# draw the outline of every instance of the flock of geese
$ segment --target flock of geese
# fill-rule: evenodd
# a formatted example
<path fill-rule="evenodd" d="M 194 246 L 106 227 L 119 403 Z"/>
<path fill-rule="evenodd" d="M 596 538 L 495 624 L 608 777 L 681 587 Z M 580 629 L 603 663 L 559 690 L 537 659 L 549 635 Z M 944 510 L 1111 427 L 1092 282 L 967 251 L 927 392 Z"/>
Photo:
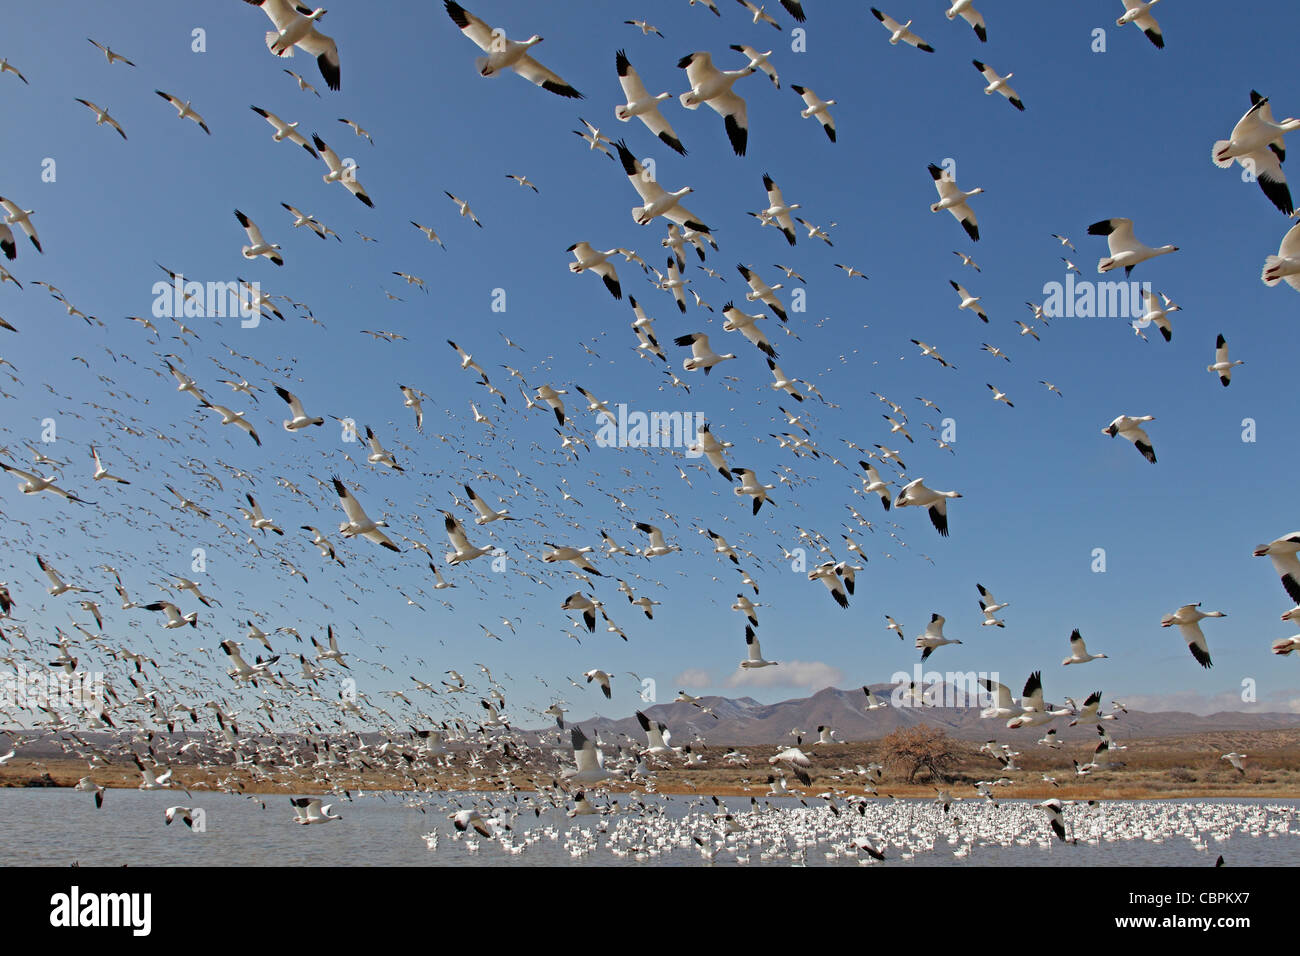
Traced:
<path fill-rule="evenodd" d="M 570 695 L 640 688 L 640 676 L 602 668 L 594 634 L 647 643 L 694 535 L 663 489 L 676 481 L 714 516 L 694 522 L 745 637 L 738 674 L 784 667 L 761 647 L 758 570 L 809 552 L 806 598 L 849 608 L 868 573 L 863 534 L 881 532 L 883 558 L 905 547 L 901 511 L 918 507 L 917 535 L 961 535 L 962 492 L 907 470 L 923 428 L 939 451 L 956 452 L 927 416 L 939 405 L 919 395 L 911 409 L 873 391 L 888 411 L 860 417 L 864 442 L 823 439 L 817 418 L 838 408 L 800 366 L 798 343 L 821 330 L 791 304 L 807 282 L 795 268 L 748 260 L 704 197 L 688 183 L 660 183 L 650 149 L 714 164 L 747 155 L 790 66 L 761 40 L 788 15 L 801 24 L 842 11 L 781 0 L 782 12 L 741 0 L 744 43 L 669 58 L 653 52 L 665 35 L 648 20 L 624 20 L 643 47 L 612 49 L 605 103 L 623 138 L 577 117 L 594 177 L 620 168 L 636 198 L 628 231 L 654 253 L 573 237 L 569 272 L 594 274 L 605 288 L 589 306 L 607 316 L 629 307 L 620 373 L 652 375 L 665 395 L 715 388 L 741 394 L 742 366 L 766 367 L 772 378 L 745 399 L 772 416 L 760 434 L 719 418 L 700 423 L 680 448 L 621 449 L 587 477 L 601 428 L 617 425 L 613 399 L 579 384 L 562 354 L 538 358 L 502 331 L 500 345 L 469 322 L 428 362 L 458 396 L 454 409 L 358 352 L 353 367 L 393 417 L 359 422 L 343 416 L 333 383 L 313 378 L 296 358 L 266 355 L 229 320 L 100 316 L 77 309 L 61 289 L 26 272 L 61 259 L 57 235 L 42 243 L 27 195 L 0 196 L 0 281 L 22 294 L 0 317 L 0 335 L 41 336 L 36 305 L 48 292 L 80 329 L 113 328 L 112 345 L 75 341 L 95 399 L 73 400 L 63 370 L 0 365 L 0 402 L 54 403 L 75 439 L 43 440 L 9 413 L 0 429 L 0 469 L 16 482 L 0 499 L 7 581 L 0 583 L 0 663 L 73 674 L 107 672 L 102 708 L 84 714 L 50 706 L 6 714 L 11 754 L 51 744 L 89 769 L 78 787 L 105 805 L 104 770 L 134 763 L 143 789 L 184 789 L 173 770 L 190 767 L 230 793 L 292 775 L 336 795 L 380 779 L 409 790 L 460 766 L 474 788 L 507 793 L 451 814 L 453 829 L 518 847 L 555 834 L 511 829 L 524 810 L 517 781 L 572 816 L 612 816 L 618 801 L 597 794 L 611 784 L 640 787 L 614 825 L 601 824 L 611 851 L 640 858 L 692 847 L 704 856 L 799 858 L 830 838 L 835 852 L 868 862 L 923 851 L 945 834 L 963 846 L 1115 838 L 1125 825 L 1147 833 L 1287 832 L 1292 811 L 1196 806 L 1193 810 L 1047 802 L 998 814 L 990 786 L 977 786 L 980 813 L 958 814 L 945 791 L 938 810 L 824 792 L 825 806 L 773 816 L 759 806 L 670 819 L 652 793 L 656 765 L 705 766 L 699 722 L 676 747 L 672 728 L 637 709 L 642 740 L 565 723 Z M 278 0 L 244 0 L 270 19 L 264 46 L 275 59 L 314 58 L 327 94 L 298 72 L 261 63 L 277 111 L 251 106 L 279 142 L 299 146 L 366 209 L 347 203 L 358 242 L 391 242 L 365 233 L 377 204 L 351 161 L 296 115 L 299 96 L 318 111 L 343 84 L 349 37 L 326 34 L 326 12 Z M 443 640 L 403 652 L 367 634 L 389 602 L 452 611 L 451 625 L 489 642 L 519 641 L 525 613 L 577 643 L 567 687 L 497 675 L 482 663 L 467 681 Z M 326 333 L 310 303 L 259 289 L 322 246 L 296 236 L 352 241 L 294 203 L 283 210 L 233 209 L 247 243 L 230 242 L 230 256 L 259 279 L 237 283 L 244 308 L 308 336 Z M 457 65 L 469 82 L 510 73 L 541 89 L 501 88 L 501 102 L 537 111 L 588 98 L 544 61 L 541 35 L 518 39 L 453 0 L 444 0 L 445 21 L 484 54 Z M 1015 728 L 1096 725 L 1102 739 L 1076 775 L 1118 768 L 1105 726 L 1124 711 L 1094 691 L 1080 704 L 1047 702 L 1038 670 L 1019 696 L 989 680 L 984 717 Z M 1212 150 L 1213 165 L 1248 169 L 1275 210 L 1295 215 L 1284 168 L 1286 136 L 1300 119 L 1274 120 L 1269 98 L 1251 90 L 1249 110 Z M 844 258 L 833 233 L 765 171 L 754 235 Z M 964 249 L 953 252 L 976 277 L 983 187 L 963 188 L 944 164 L 925 169 Z M 1085 230 L 1107 249 L 1095 272 L 1132 271 L 1179 249 L 1142 243 L 1131 218 L 1109 217 Z M 838 149 L 853 90 L 826 99 L 808 85 L 791 85 L 819 149 Z M 1293 604 L 1281 620 L 1300 625 L 1300 530 L 1259 545 Z M 407 220 L 430 255 L 462 224 L 468 241 L 492 232 L 462 196 L 446 189 L 448 227 Z M 770 757 L 772 795 L 812 791 L 815 768 L 800 740 Z M 934 54 L 942 18 L 904 19 L 870 7 L 889 44 Z M 1194 602 L 1167 614 L 1199 666 L 1213 666 L 1203 621 L 1226 616 Z M 1300 290 L 1300 223 L 1265 260 L 1262 282 Z M 939 45 L 983 47 L 998 31 L 969 0 L 953 0 L 945 14 L 971 28 Z M 1120 414 L 1103 429 L 1157 465 L 1150 414 Z M 185 95 L 152 89 L 185 122 L 175 135 L 229 136 Z M 841 496 L 846 517 L 832 529 L 809 528 L 796 510 L 800 495 Z M 1033 118 L 1012 77 L 974 57 L 984 88 Z M 1118 25 L 1135 24 L 1158 49 L 1166 44 L 1151 3 L 1125 0 Z M 0 58 L 0 97 L 38 91 L 40 72 Z M 310 826 L 344 819 L 319 797 L 293 797 L 287 821 Z M 950 279 L 958 311 L 989 326 L 993 309 L 965 283 Z M 452 602 L 471 592 L 514 607 L 496 620 L 475 620 Z M 1142 317 L 1171 341 L 1175 302 L 1148 292 Z M 922 661 L 949 644 L 940 612 L 913 639 Z M 1226 388 L 1241 365 L 1218 334 L 1208 368 Z M 1005 628 L 1004 603 L 979 584 L 981 627 Z M 633 61 L 660 74 L 676 63 L 685 92 L 654 91 Z M 1062 667 L 1103 661 L 1074 628 Z M 1016 320 L 1020 336 L 1040 340 L 1054 316 L 1031 302 L 1033 321 Z M 548 184 L 511 169 L 519 202 L 540 201 Z M 133 145 L 123 124 L 95 101 L 76 98 L 95 120 Z M 681 324 L 661 338 L 650 301 L 657 291 Z M 92 38 L 113 73 L 149 69 Z M 411 328 L 362 330 L 378 349 L 404 343 Z M 431 291 L 416 272 L 391 269 L 405 297 Z M 190 543 L 215 540 L 223 557 L 210 575 Z M 1009 392 L 979 376 L 1001 415 L 1017 409 Z M 911 338 L 921 357 L 956 371 L 937 345 Z M 701 289 L 742 280 L 717 310 Z M 786 454 L 778 468 L 757 468 L 758 444 Z M 193 807 L 170 806 L 164 820 L 193 826 Z M 991 368 L 1013 360 L 998 344 L 982 344 Z M 268 600 L 246 596 L 241 574 L 270 588 Z M 772 635 L 767 652 L 788 660 L 794 642 Z M 601 335 L 580 344 L 588 358 L 615 346 Z M 849 262 L 829 262 L 847 281 L 871 278 Z M 1277 656 L 1300 651 L 1300 634 L 1271 644 Z M 546 708 L 507 707 L 507 696 L 550 700 Z M 708 703 L 681 690 L 677 699 L 716 719 Z M 835 747 L 835 730 L 822 726 L 811 749 Z M 355 119 L 338 118 L 358 140 L 376 141 Z M 920 167 L 914 189 L 920 218 L 928 191 Z M 997 751 L 1005 774 L 1018 770 L 1007 745 Z M 687 118 L 705 105 L 715 132 Z M 888 706 L 865 688 L 864 712 Z M 571 833 L 575 857 L 594 844 Z M 1246 754 L 1223 755 L 1243 775 Z M 715 0 L 688 0 L 718 16 Z M 180 287 L 185 274 L 158 265 Z"/>

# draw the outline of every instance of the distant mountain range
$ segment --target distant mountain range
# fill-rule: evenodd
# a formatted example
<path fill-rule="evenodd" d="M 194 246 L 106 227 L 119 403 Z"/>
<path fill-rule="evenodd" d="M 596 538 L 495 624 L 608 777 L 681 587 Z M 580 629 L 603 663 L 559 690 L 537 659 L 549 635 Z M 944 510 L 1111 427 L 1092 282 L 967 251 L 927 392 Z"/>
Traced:
<path fill-rule="evenodd" d="M 661 703 L 642 708 L 649 718 L 667 725 L 677 746 L 698 735 L 710 744 L 751 745 L 792 742 L 790 731 L 797 729 L 815 739 L 818 725 L 830 726 L 843 741 L 879 739 L 900 728 L 921 724 L 938 727 L 955 737 L 968 740 L 1037 740 L 1047 728 L 1007 729 L 1005 720 L 979 718 L 979 707 L 888 707 L 866 713 L 864 691 L 826 688 L 810 696 L 766 705 L 748 697 L 734 699 L 719 696 L 699 697 L 699 703 L 717 717 L 701 713 L 700 707 L 684 702 Z M 1257 731 L 1300 728 L 1300 714 L 1224 712 L 1203 716 L 1186 712 L 1145 712 L 1131 709 L 1106 726 L 1116 738 L 1143 738 L 1231 731 Z M 642 733 L 635 716 L 623 719 L 592 718 L 576 722 L 587 732 L 598 731 L 607 739 L 618 733 L 640 740 Z M 1052 722 L 1062 740 L 1096 739 L 1095 726 L 1068 728 L 1068 716 Z M 888 702 L 894 685 L 875 685 L 871 688 L 878 698 Z M 1109 710 L 1103 700 L 1103 714 Z"/>

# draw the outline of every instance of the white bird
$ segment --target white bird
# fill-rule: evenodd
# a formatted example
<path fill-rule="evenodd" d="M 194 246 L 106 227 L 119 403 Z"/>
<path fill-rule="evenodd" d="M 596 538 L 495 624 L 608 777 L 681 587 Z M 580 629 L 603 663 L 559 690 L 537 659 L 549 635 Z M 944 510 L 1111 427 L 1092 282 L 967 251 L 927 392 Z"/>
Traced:
<path fill-rule="evenodd" d="M 190 101 L 183 101 L 172 95 L 159 90 L 155 90 L 156 94 L 169 102 L 178 111 L 178 118 L 192 120 L 207 134 L 212 135 L 202 116 L 192 109 Z"/>
<path fill-rule="evenodd" d="M 192 628 L 197 628 L 198 611 L 185 614 L 173 603 L 166 601 L 160 601 L 140 606 L 142 609 L 164 613 L 167 621 L 162 625 L 166 629 L 180 628 L 188 625 Z"/>
<path fill-rule="evenodd" d="M 1240 360 L 1230 361 L 1228 347 L 1224 336 L 1220 333 L 1216 339 L 1215 362 L 1207 367 L 1207 371 L 1217 374 L 1223 386 L 1227 388 L 1231 383 L 1232 369 L 1245 363 Z"/>
<path fill-rule="evenodd" d="M 286 140 L 301 146 L 314 158 L 318 158 L 316 151 L 304 136 L 297 130 L 298 122 L 289 123 L 283 120 L 277 115 L 257 106 L 252 106 L 251 109 L 256 113 L 261 116 L 274 128 L 273 141 L 278 142 Z"/>
<path fill-rule="evenodd" d="M 699 51 L 684 57 L 677 63 L 678 67 L 686 70 L 691 89 L 678 98 L 685 109 L 695 110 L 705 102 L 724 119 L 724 126 L 735 155 L 745 156 L 748 133 L 746 101 L 731 89 L 736 80 L 756 72 L 754 65 L 739 70 L 721 71 L 714 66 L 709 52 Z"/>
<path fill-rule="evenodd" d="M 770 286 L 760 277 L 753 267 L 738 263 L 738 270 L 749 286 L 751 291 L 745 295 L 747 301 L 761 301 L 783 322 L 788 321 L 788 315 L 782 303 L 774 291 L 783 287 L 780 283 Z"/>
<path fill-rule="evenodd" d="M 940 198 L 938 202 L 929 206 L 932 213 L 946 209 L 957 219 L 970 237 L 975 241 L 979 241 L 978 220 L 968 203 L 968 198 L 984 193 L 982 186 L 968 192 L 959 189 L 954 178 L 946 171 L 937 165 L 929 164 L 928 169 Z"/>
<path fill-rule="evenodd" d="M 356 177 L 357 166 L 353 163 L 345 165 L 336 153 L 326 145 L 319 135 L 313 134 L 313 142 L 321 159 L 325 162 L 329 171 L 322 177 L 324 182 L 329 183 L 337 182 L 342 185 L 366 206 L 373 208 L 373 203 Z"/>
<path fill-rule="evenodd" d="M 1290 118 L 1278 123 L 1274 120 L 1269 99 L 1252 90 L 1250 96 L 1252 106 L 1234 127 L 1229 139 L 1216 141 L 1212 150 L 1212 161 L 1219 168 L 1228 168 L 1236 161 L 1257 180 L 1266 197 L 1283 213 L 1290 215 L 1294 212 L 1292 200 L 1281 163 L 1285 157 L 1285 133 L 1300 128 L 1300 119 Z"/>
<path fill-rule="evenodd" d="M 494 549 L 490 548 L 480 548 L 470 543 L 462 525 L 455 517 L 448 512 L 443 512 L 445 532 L 454 551 L 445 554 L 445 559 L 448 564 L 454 566 L 493 553 Z"/>
<path fill-rule="evenodd" d="M 892 496 L 888 483 L 884 481 L 874 466 L 864 460 L 859 460 L 859 464 L 865 471 L 867 475 L 867 483 L 863 490 L 866 494 L 874 494 L 879 496 L 885 511 L 891 510 Z"/>
<path fill-rule="evenodd" d="M 739 331 L 745 338 L 768 356 L 775 358 L 777 354 L 764 332 L 758 325 L 758 321 L 767 319 L 765 315 L 744 313 L 730 301 L 725 303 L 722 310 L 724 331 Z"/>
<path fill-rule="evenodd" d="M 1142 294 L 1144 312 L 1134 327 L 1141 327 L 1153 324 L 1157 327 L 1167 342 L 1172 340 L 1172 324 L 1169 318 L 1169 313 L 1182 310 L 1179 306 L 1173 303 L 1167 296 L 1159 295 L 1153 291 L 1144 288 Z"/>
<path fill-rule="evenodd" d="M 952 20 L 959 16 L 971 26 L 981 42 L 987 42 L 987 31 L 983 16 L 973 5 L 973 0 L 952 0 L 952 5 L 946 12 L 946 18 Z"/>
<path fill-rule="evenodd" d="M 571 730 L 571 741 L 575 763 L 574 768 L 567 768 L 561 773 L 564 779 L 585 783 L 593 783 L 607 779 L 610 775 L 604 766 L 603 753 L 596 747 L 595 743 L 586 737 L 579 727 L 575 726 Z"/>
<path fill-rule="evenodd" d="M 1162 628 L 1177 625 L 1188 646 L 1189 650 L 1196 661 L 1204 668 L 1211 668 L 1212 662 L 1207 642 L 1198 622 L 1206 618 L 1221 618 L 1227 615 L 1219 611 L 1205 612 L 1199 611 L 1200 602 L 1183 606 L 1173 613 L 1165 615 L 1161 621 Z"/>
<path fill-rule="evenodd" d="M 681 550 L 679 545 L 668 545 L 661 529 L 656 526 L 643 522 L 637 522 L 634 526 L 638 531 L 648 536 L 648 546 L 639 552 L 646 558 L 660 557 Z"/>
<path fill-rule="evenodd" d="M 271 21 L 275 29 L 266 33 L 266 46 L 277 57 L 293 57 L 295 46 L 316 59 L 322 76 L 330 90 L 339 91 L 341 82 L 340 60 L 336 40 L 316 30 L 316 24 L 327 12 L 322 8 L 310 9 L 287 0 L 244 0 L 255 6 L 259 6 Z"/>
<path fill-rule="evenodd" d="M 1142 423 L 1153 421 L 1155 417 L 1149 415 L 1133 417 L 1120 415 L 1101 432 L 1112 437 L 1119 436 L 1133 443 L 1141 454 L 1151 463 L 1156 463 L 1156 456 L 1149 437 L 1142 427 Z"/>
<path fill-rule="evenodd" d="M 0 247 L 7 259 L 14 260 L 17 252 L 10 226 L 19 226 L 37 250 L 43 254 L 43 250 L 35 229 L 30 219 L 35 210 L 25 210 L 10 200 L 0 196 L 0 208 L 4 214 L 4 219 L 0 227 Z M 6 271 L 2 275 L 9 276 Z"/>
<path fill-rule="evenodd" d="M 380 529 L 388 525 L 383 521 L 374 521 L 369 518 L 361 505 L 336 475 L 330 479 L 348 520 L 339 524 L 339 531 L 345 538 L 362 537 L 395 552 L 401 552 L 400 548 Z"/>
<path fill-rule="evenodd" d="M 767 495 L 768 491 L 773 490 L 775 486 L 762 484 L 753 470 L 745 468 L 732 468 L 732 473 L 740 479 L 740 485 L 733 489 L 733 493 L 738 496 L 750 496 L 753 500 L 752 513 L 757 516 L 763 503 L 768 502 L 775 508 L 775 502 L 771 502 Z"/>
<path fill-rule="evenodd" d="M 791 89 L 803 98 L 805 107 L 800 114 L 803 119 L 816 118 L 821 124 L 830 142 L 836 142 L 836 127 L 834 119 L 828 110 L 830 106 L 836 105 L 836 99 L 823 100 L 809 87 L 798 85 L 792 85 Z"/>
<path fill-rule="evenodd" d="M 311 426 L 322 426 L 324 421 L 321 417 L 311 417 L 307 415 L 300 399 L 278 384 L 274 388 L 278 396 L 289 405 L 292 418 L 282 423 L 285 430 L 292 432 Z"/>
<path fill-rule="evenodd" d="M 482 223 L 473 212 L 468 202 L 456 196 L 448 191 L 444 190 L 444 194 L 458 206 L 459 214 L 462 218 L 467 218 L 474 222 L 475 225 L 481 228 L 483 227 Z"/>
<path fill-rule="evenodd" d="M 1254 556 L 1268 556 L 1272 562 L 1276 571 L 1279 575 L 1286 591 L 1293 601 L 1300 603 L 1300 558 L 1296 557 L 1300 549 L 1300 530 L 1279 538 L 1267 544 L 1258 545 L 1254 550 Z"/>
<path fill-rule="evenodd" d="M 948 537 L 947 503 L 949 499 L 963 497 L 960 493 L 953 491 L 937 491 L 924 486 L 924 478 L 918 478 L 904 486 L 895 498 L 893 507 L 917 506 L 927 508 L 933 526 L 944 537 Z"/>
<path fill-rule="evenodd" d="M 237 208 L 235 214 L 240 224 L 244 229 L 249 239 L 250 245 L 242 247 L 242 254 L 247 259 L 254 259 L 260 256 L 268 258 L 277 266 L 284 266 L 284 261 L 279 251 L 280 245 L 267 243 L 258 226 Z"/>
<path fill-rule="evenodd" d="M 661 113 L 658 104 L 672 97 L 672 93 L 664 92 L 652 97 L 648 93 L 638 73 L 628 60 L 625 51 L 619 50 L 616 54 L 616 68 L 627 103 L 615 107 L 615 117 L 622 122 L 628 122 L 634 117 L 639 118 L 649 130 L 670 148 L 684 156 L 686 151 L 674 129 Z"/>
<path fill-rule="evenodd" d="M 973 295 L 956 281 L 950 280 L 950 286 L 958 293 L 961 300 L 958 310 L 971 310 L 987 324 L 989 320 L 984 308 L 980 305 L 981 297 Z"/>
<path fill-rule="evenodd" d="M 1300 223 L 1296 224 L 1283 237 L 1277 255 L 1267 255 L 1261 278 L 1266 286 L 1273 287 L 1285 280 L 1293 289 L 1300 291 Z"/>
<path fill-rule="evenodd" d="M 779 662 L 765 660 L 762 655 L 760 643 L 756 637 L 751 625 L 746 625 L 745 635 L 746 633 L 747 656 L 745 660 L 741 661 L 739 666 L 744 669 L 757 669 L 772 666 L 777 666 Z"/>
<path fill-rule="evenodd" d="M 302 825 L 322 824 L 328 822 L 341 819 L 341 815 L 332 812 L 332 804 L 322 804 L 322 798 L 304 798 L 291 798 L 291 804 L 295 809 L 293 822 Z"/>
<path fill-rule="evenodd" d="M 996 92 L 1002 95 L 1018 110 L 1023 112 L 1025 108 L 1017 92 L 1009 85 L 1008 81 L 1015 73 L 1008 73 L 1004 77 L 995 70 L 979 60 L 972 60 L 974 66 L 983 76 L 987 84 L 984 91 L 987 96 Z"/>
<path fill-rule="evenodd" d="M 711 230 L 696 218 L 694 214 L 680 204 L 680 199 L 694 191 L 689 186 L 670 192 L 664 189 L 653 176 L 649 175 L 642 164 L 632 153 L 624 141 L 620 140 L 615 144 L 622 167 L 630 182 L 643 201 L 643 205 L 631 208 L 631 217 L 640 225 L 647 225 L 655 218 L 661 216 L 688 229 L 707 234 Z"/>
<path fill-rule="evenodd" d="M 749 59 L 749 66 L 762 72 L 769 77 L 775 87 L 779 90 L 780 86 L 779 75 L 769 59 L 773 51 L 760 52 L 756 47 L 745 44 L 731 44 L 730 49 L 743 54 Z"/>
<path fill-rule="evenodd" d="M 766 172 L 763 179 L 769 205 L 759 212 L 750 214 L 766 225 L 772 223 L 776 224 L 791 246 L 796 244 L 797 236 L 794 224 L 790 214 L 793 210 L 801 208 L 800 204 L 787 204 L 780 188 Z"/>
<path fill-rule="evenodd" d="M 620 252 L 620 248 L 615 248 L 601 252 L 596 250 L 587 242 L 583 241 L 572 245 L 565 251 L 572 252 L 576 261 L 569 264 L 569 270 L 576 275 L 588 270 L 599 276 L 612 296 L 616 299 L 622 298 L 621 287 L 614 264 L 608 261 L 610 257 Z"/>
<path fill-rule="evenodd" d="M 1150 11 L 1161 0 L 1150 0 L 1146 2 L 1142 0 L 1121 0 L 1124 10 L 1123 15 L 1116 20 L 1116 25 L 1121 27 L 1129 23 L 1135 23 L 1158 49 L 1163 49 L 1164 41 L 1161 29 L 1157 21 Z"/>
<path fill-rule="evenodd" d="M 0 462 L 0 469 L 10 473 L 21 479 L 18 489 L 25 494 L 36 494 L 42 492 L 47 492 L 60 496 L 67 500 L 81 503 L 94 504 L 94 502 L 87 502 L 76 495 L 66 491 L 54 483 L 56 476 L 42 477 L 34 473 Z"/>
<path fill-rule="evenodd" d="M 917 636 L 915 640 L 915 648 L 923 650 L 921 661 L 925 661 L 937 647 L 953 644 L 962 644 L 960 640 L 946 638 L 943 633 L 943 628 L 946 619 L 940 614 L 932 613 L 931 620 L 923 634 Z"/>
<path fill-rule="evenodd" d="M 502 28 L 493 28 L 452 0 L 444 0 L 445 9 L 462 33 L 489 55 L 475 60 L 475 67 L 482 77 L 494 76 L 508 69 L 534 84 L 560 96 L 568 98 L 583 98 L 581 94 L 558 75 L 538 62 L 529 52 L 533 47 L 542 42 L 543 38 L 535 34 L 523 42 L 510 40 Z"/>
<path fill-rule="evenodd" d="M 1244 775 L 1245 770 L 1243 762 L 1249 755 L 1242 753 L 1234 752 L 1222 755 L 1221 759 L 1227 760 L 1234 768 Z"/>
<path fill-rule="evenodd" d="M 1169 245 L 1150 247 L 1137 240 L 1134 234 L 1132 220 L 1127 218 L 1112 218 L 1094 223 L 1088 227 L 1088 234 L 1107 237 L 1110 256 L 1099 259 L 1098 272 L 1103 274 L 1120 267 L 1125 268 L 1125 274 L 1129 275 L 1135 266 L 1152 258 L 1179 251 L 1177 246 Z"/>
<path fill-rule="evenodd" d="M 710 348 L 708 335 L 702 333 L 690 333 L 674 338 L 674 344 L 681 347 L 690 347 L 693 355 L 683 361 L 683 369 L 687 371 L 703 370 L 706 375 L 710 373 L 713 367 L 726 360 L 731 360 L 737 357 L 734 353 L 720 354 L 716 353 Z"/>
<path fill-rule="evenodd" d="M 21 80 L 24 84 L 31 85 L 25 76 L 5 58 L 0 58 L 0 76 L 6 73 L 11 73 Z"/>
<path fill-rule="evenodd" d="M 95 113 L 97 126 L 107 124 L 114 128 L 125 141 L 128 137 L 120 125 L 106 110 L 87 100 L 80 98 L 76 98 L 77 102 L 82 104 Z"/>
<path fill-rule="evenodd" d="M 901 24 L 876 8 L 872 7 L 871 12 L 891 34 L 889 41 L 891 45 L 896 45 L 901 41 L 925 52 L 934 52 L 934 48 L 927 43 L 910 29 L 913 20 L 908 20 L 905 24 Z"/>
<path fill-rule="evenodd" d="M 1105 653 L 1090 654 L 1087 649 L 1084 640 L 1081 636 L 1080 632 L 1077 628 L 1072 631 L 1069 641 L 1071 656 L 1063 660 L 1062 665 L 1079 664 L 1108 657 Z"/>

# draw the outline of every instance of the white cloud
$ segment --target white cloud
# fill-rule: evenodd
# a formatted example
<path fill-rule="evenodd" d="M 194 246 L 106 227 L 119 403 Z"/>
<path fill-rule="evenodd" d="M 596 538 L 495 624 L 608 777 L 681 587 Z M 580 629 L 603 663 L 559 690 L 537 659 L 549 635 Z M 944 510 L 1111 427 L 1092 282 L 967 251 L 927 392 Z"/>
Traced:
<path fill-rule="evenodd" d="M 823 662 L 784 661 L 777 666 L 755 669 L 739 669 L 728 677 L 725 683 L 726 687 L 746 687 L 769 688 L 775 687 L 798 688 L 814 691 L 830 686 L 836 686 L 844 681 L 844 675 L 839 669 Z"/>
<path fill-rule="evenodd" d="M 1209 695 L 1194 691 L 1183 691 L 1166 694 L 1148 695 L 1127 695 L 1119 697 L 1127 708 L 1149 712 L 1170 711 L 1188 712 L 1204 716 L 1223 711 L 1250 713 L 1300 713 L 1300 698 L 1294 697 L 1296 690 L 1288 687 L 1253 702 L 1242 701 L 1240 689 L 1232 689 Z"/>
<path fill-rule="evenodd" d="M 702 669 L 692 668 L 679 673 L 674 679 L 674 685 L 679 688 L 704 689 L 714 686 L 712 678 L 708 672 Z"/>

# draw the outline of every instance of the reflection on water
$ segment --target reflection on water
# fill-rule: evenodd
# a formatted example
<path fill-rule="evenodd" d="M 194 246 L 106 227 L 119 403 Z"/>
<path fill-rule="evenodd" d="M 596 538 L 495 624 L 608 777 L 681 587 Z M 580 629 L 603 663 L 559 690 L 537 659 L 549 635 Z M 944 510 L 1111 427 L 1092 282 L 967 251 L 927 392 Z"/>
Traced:
<path fill-rule="evenodd" d="M 325 798 L 344 819 L 323 825 L 295 826 L 288 795 L 235 796 L 222 793 L 108 791 L 103 809 L 95 810 L 93 795 L 65 789 L 0 789 L 0 865 L 272 865 L 406 866 L 411 865 L 699 865 L 704 862 L 690 836 L 699 833 L 712 844 L 724 840 L 711 805 L 686 796 L 651 798 L 664 807 L 664 818 L 645 823 L 635 814 L 568 819 L 562 811 L 519 812 L 505 840 L 523 851 L 508 853 L 498 841 L 456 835 L 447 814 L 474 805 L 478 795 L 369 794 L 352 799 Z M 855 834 L 884 840 L 888 866 L 1070 865 L 1209 866 L 1222 853 L 1230 865 L 1296 864 L 1300 859 L 1300 800 L 1111 802 L 1094 811 L 1079 807 L 1069 810 L 1079 845 L 1039 844 L 1046 830 L 1042 812 L 1021 801 L 1007 801 L 997 808 L 974 802 L 956 804 L 952 812 L 974 839 L 966 856 L 954 856 L 963 843 L 948 841 L 951 825 L 929 801 L 874 802 L 865 818 L 843 804 L 838 819 L 810 800 L 811 810 L 803 810 L 796 799 L 771 799 L 777 810 L 752 821 L 746 797 L 727 801 L 741 826 L 758 828 L 738 835 L 716 856 L 719 864 L 733 865 L 739 855 L 753 864 L 790 865 L 793 856 L 810 865 L 858 865 L 858 857 L 842 855 Z M 176 804 L 204 809 L 206 833 L 190 832 L 179 823 L 164 826 L 163 809 Z M 898 845 L 937 829 L 941 833 L 907 861 Z M 428 850 L 423 834 L 437 831 L 437 850 Z M 780 854 L 770 854 L 776 838 L 787 842 Z M 501 794 L 493 794 L 496 807 L 509 805 Z M 1085 842 L 1090 832 L 1101 836 L 1096 846 Z M 486 796 L 476 806 L 489 817 Z M 1107 834 L 1133 837 L 1107 843 Z M 592 848 L 574 857 L 574 847 Z"/>

